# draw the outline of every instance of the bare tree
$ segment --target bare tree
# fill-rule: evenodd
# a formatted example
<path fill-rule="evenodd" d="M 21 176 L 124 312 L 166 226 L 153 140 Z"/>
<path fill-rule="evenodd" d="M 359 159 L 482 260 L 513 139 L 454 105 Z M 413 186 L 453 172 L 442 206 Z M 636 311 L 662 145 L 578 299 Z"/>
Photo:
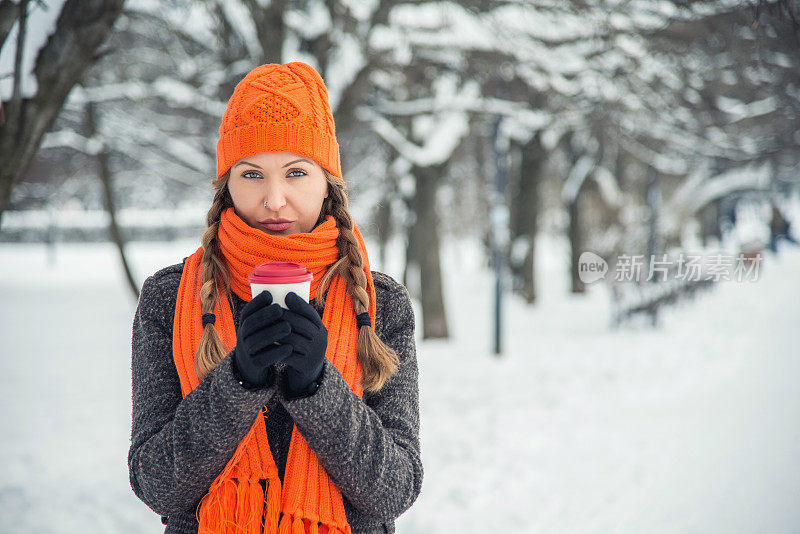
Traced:
<path fill-rule="evenodd" d="M 33 71 L 37 87 L 36 94 L 24 99 L 21 88 L 22 72 L 22 56 L 28 5 L 27 0 L 22 0 L 16 10 L 19 27 L 12 95 L 7 103 L 3 103 L 6 119 L 0 130 L 0 161 L 4 162 L 0 169 L 0 226 L 2 222 L 2 214 L 9 204 L 13 188 L 25 173 L 40 144 L 42 137 L 52 124 L 70 91 L 86 70 L 96 59 L 100 47 L 121 11 L 124 0 L 67 0 L 60 13 L 55 30 L 37 56 Z M 4 1 L 0 9 L 0 31 L 8 26 L 8 20 L 12 18 L 14 10 Z M 0 33 L 2 46 L 9 33 Z"/>
<path fill-rule="evenodd" d="M 103 194 L 106 210 L 109 215 L 109 231 L 112 241 L 116 244 L 120 258 L 129 286 L 138 301 L 139 295 L 139 287 L 134 278 L 125 254 L 123 236 L 117 220 L 117 212 L 113 184 L 113 173 L 109 161 L 109 149 L 103 145 L 98 151 L 96 156 L 100 178 L 103 186 Z M 94 102 L 89 101 L 87 105 L 86 115 L 88 135 L 92 137 L 98 137 L 97 119 Z"/>

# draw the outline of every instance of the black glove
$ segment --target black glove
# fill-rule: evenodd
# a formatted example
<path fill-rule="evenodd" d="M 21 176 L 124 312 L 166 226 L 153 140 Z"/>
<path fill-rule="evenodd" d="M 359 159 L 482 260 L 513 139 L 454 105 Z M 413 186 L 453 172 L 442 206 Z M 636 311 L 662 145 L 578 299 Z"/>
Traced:
<path fill-rule="evenodd" d="M 283 318 L 291 327 L 291 333 L 285 338 L 284 342 L 292 347 L 292 353 L 284 360 L 287 366 L 286 371 L 287 380 L 290 391 L 294 396 L 307 392 L 310 385 L 321 377 L 325 361 L 328 337 L 328 331 L 318 313 L 310 304 L 293 292 L 289 292 L 284 299 L 288 309 L 283 309 Z"/>
<path fill-rule="evenodd" d="M 283 341 L 291 331 L 289 323 L 282 319 L 284 308 L 274 302 L 270 291 L 266 290 L 257 295 L 242 308 L 237 336 L 237 344 L 234 351 L 234 369 L 250 389 L 262 387 L 273 381 L 274 377 L 273 364 L 289 356 L 292 351 L 292 345 L 275 343 Z"/>

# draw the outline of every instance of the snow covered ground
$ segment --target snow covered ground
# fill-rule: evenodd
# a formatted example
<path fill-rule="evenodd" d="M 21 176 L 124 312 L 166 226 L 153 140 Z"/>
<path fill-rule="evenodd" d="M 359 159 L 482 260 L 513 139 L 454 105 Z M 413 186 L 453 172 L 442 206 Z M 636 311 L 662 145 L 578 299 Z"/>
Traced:
<path fill-rule="evenodd" d="M 800 532 L 800 390 L 795 383 L 800 374 L 797 346 L 800 317 L 800 248 L 783 246 L 778 257 L 767 254 L 757 282 L 725 282 L 692 302 L 669 309 L 657 330 L 642 325 L 611 331 L 607 288 L 593 283 L 584 297 L 569 296 L 564 263 L 568 256 L 565 242 L 542 235 L 537 245 L 539 302 L 531 308 L 512 296 L 503 302 L 504 355 L 491 354 L 492 275 L 485 268 L 475 243 L 451 243 L 443 252 L 446 301 L 452 340 L 424 342 L 418 339 L 421 397 L 421 437 L 425 477 L 419 501 L 396 522 L 400 533 L 500 532 L 587 533 Z M 129 487 L 126 462 L 130 436 L 130 330 L 136 303 L 127 291 L 112 245 L 57 245 L 50 254 L 42 245 L 4 245 L 0 246 L 0 334 L 2 345 L 0 449 L 0 518 L 3 532 L 157 532 L 163 529 L 158 517 L 136 498 Z M 198 241 L 131 244 L 130 254 L 138 280 L 196 250 Z M 384 267 L 373 253 L 372 266 L 400 279 L 401 248 L 394 246 Z"/>

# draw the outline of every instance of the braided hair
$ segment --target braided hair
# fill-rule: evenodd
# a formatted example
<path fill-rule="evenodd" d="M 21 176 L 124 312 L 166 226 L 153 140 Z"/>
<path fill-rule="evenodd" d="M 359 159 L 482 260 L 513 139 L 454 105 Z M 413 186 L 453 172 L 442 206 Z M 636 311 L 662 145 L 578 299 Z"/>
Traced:
<path fill-rule="evenodd" d="M 339 230 L 337 242 L 340 257 L 327 270 L 321 279 L 317 291 L 315 302 L 324 303 L 327 297 L 327 292 L 334 275 L 339 273 L 346 282 L 347 290 L 351 297 L 355 314 L 367 312 L 370 304 L 363 259 L 353 230 L 354 224 L 348 210 L 348 199 L 345 180 L 323 169 L 328 185 L 328 195 L 325 199 L 315 227 L 324 221 L 328 215 L 332 215 Z M 230 298 L 230 276 L 223 260 L 218 238 L 218 231 L 222 212 L 234 204 L 228 188 L 229 171 L 211 183 L 216 192 L 206 218 L 207 228 L 202 237 L 202 244 L 204 248 L 201 295 L 202 313 L 213 313 L 218 298 Z M 373 392 L 379 391 L 387 381 L 398 369 L 399 359 L 395 351 L 381 340 L 370 326 L 360 326 L 357 341 L 357 355 L 362 367 L 362 387 L 364 391 Z M 204 327 L 195 359 L 195 369 L 200 380 L 226 356 L 225 347 L 213 323 L 208 322 Z"/>

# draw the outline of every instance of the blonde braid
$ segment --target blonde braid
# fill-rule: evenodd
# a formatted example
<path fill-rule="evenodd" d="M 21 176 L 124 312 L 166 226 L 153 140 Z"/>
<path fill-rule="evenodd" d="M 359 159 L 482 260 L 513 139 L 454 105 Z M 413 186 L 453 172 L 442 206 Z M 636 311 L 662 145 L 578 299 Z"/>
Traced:
<path fill-rule="evenodd" d="M 212 204 L 207 214 L 207 228 L 202 237 L 202 245 L 204 250 L 202 274 L 203 284 L 201 288 L 201 304 L 203 313 L 213 313 L 218 298 L 230 298 L 230 277 L 221 255 L 218 238 L 218 233 L 221 215 L 226 208 L 233 206 L 233 202 L 227 187 L 227 182 L 230 175 L 230 171 L 213 182 L 212 185 L 216 191 Z M 208 323 L 204 328 L 199 344 L 195 360 L 195 370 L 200 380 L 219 364 L 226 355 L 226 349 L 213 323 Z M 224 297 L 218 285 L 220 278 L 224 284 Z"/>
<path fill-rule="evenodd" d="M 324 202 L 319 222 L 323 221 L 327 215 L 333 215 L 339 230 L 337 242 L 340 258 L 328 268 L 318 287 L 316 300 L 322 302 L 327 298 L 327 291 L 333 276 L 338 272 L 346 282 L 348 292 L 351 296 L 355 315 L 367 311 L 370 303 L 367 288 L 367 278 L 364 269 L 364 263 L 353 228 L 353 221 L 348 211 L 348 200 L 345 181 L 322 168 L 328 182 L 328 196 Z M 365 391 L 375 392 L 381 389 L 386 382 L 398 369 L 399 359 L 395 351 L 384 343 L 375 333 L 374 326 L 362 325 L 359 329 L 357 344 L 357 354 L 363 370 L 362 387 Z"/>

